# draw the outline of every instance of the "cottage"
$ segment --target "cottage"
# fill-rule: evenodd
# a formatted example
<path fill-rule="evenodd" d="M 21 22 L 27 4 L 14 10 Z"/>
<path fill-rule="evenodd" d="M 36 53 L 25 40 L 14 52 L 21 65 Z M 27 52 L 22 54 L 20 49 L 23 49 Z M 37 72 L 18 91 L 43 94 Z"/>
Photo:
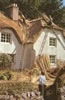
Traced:
<path fill-rule="evenodd" d="M 36 52 L 36 56 L 40 55 L 44 55 L 43 54 L 48 56 L 50 58 L 50 62 L 52 67 L 56 67 L 57 63 L 60 61 L 65 61 L 65 30 L 64 30 L 58 26 L 56 25 L 52 22 L 51 23 L 52 19 L 50 19 L 44 14 L 43 16 L 44 20 L 41 20 L 42 22 L 42 32 L 41 32 L 39 37 L 35 43 L 34 44 L 34 48 Z M 44 23 L 44 21 L 45 20 L 46 23 Z"/>
<path fill-rule="evenodd" d="M 15 69 L 32 68 L 33 64 L 34 64 L 35 56 L 42 55 L 44 54 L 49 56 L 50 57 L 51 65 L 55 67 L 56 65 L 57 60 L 62 59 L 60 60 L 65 60 L 65 32 L 64 30 L 53 23 L 53 29 L 50 24 L 51 23 L 47 23 L 49 22 L 49 18 L 46 17 L 48 16 L 43 16 L 40 18 L 36 19 L 29 21 L 31 20 L 26 20 L 24 16 L 22 14 L 20 17 L 19 13 L 19 9 L 17 5 L 18 4 L 13 4 L 6 8 L 6 9 L 8 13 L 8 15 L 7 15 L 4 13 L 0 13 L 0 53 L 5 53 L 11 55 L 13 57 L 12 68 Z"/>
<path fill-rule="evenodd" d="M 0 13 L 0 53 L 3 53 L 11 55 L 13 57 L 12 68 L 15 69 L 20 69 L 27 68 L 25 67 L 31 68 L 33 65 L 35 54 L 35 52 L 33 48 L 33 43 L 31 39 L 29 41 L 29 38 L 27 42 L 26 38 L 27 40 L 26 36 L 27 38 L 26 31 L 27 33 L 27 28 L 29 25 L 24 22 L 24 18 L 23 14 L 22 16 L 19 16 L 19 9 L 17 5 L 15 4 L 13 4 L 7 8 L 8 16 L 4 15 L 6 14 Z"/>

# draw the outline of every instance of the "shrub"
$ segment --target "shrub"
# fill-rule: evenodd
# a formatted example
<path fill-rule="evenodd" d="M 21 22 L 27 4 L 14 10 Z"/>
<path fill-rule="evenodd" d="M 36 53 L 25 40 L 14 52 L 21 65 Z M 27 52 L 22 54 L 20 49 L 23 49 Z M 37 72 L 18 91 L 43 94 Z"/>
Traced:
<path fill-rule="evenodd" d="M 9 71 L 7 72 L 5 72 L 4 75 L 7 79 L 7 80 L 11 80 L 13 76 L 13 74 Z"/>
<path fill-rule="evenodd" d="M 0 80 L 11 80 L 13 78 L 13 74 L 9 71 L 8 71 L 4 73 L 0 73 Z"/>
<path fill-rule="evenodd" d="M 9 94 L 22 94 L 24 92 L 34 91 L 34 88 L 32 83 L 28 82 L 13 82 L 15 81 L 11 82 L 7 83 L 8 82 L 4 83 L 0 83 L 0 95 Z"/>
<path fill-rule="evenodd" d="M 7 77 L 2 74 L 0 76 L 0 80 L 7 80 Z"/>
<path fill-rule="evenodd" d="M 10 55 L 6 54 L 0 54 L 0 69 L 11 68 L 12 61 L 12 57 Z"/>

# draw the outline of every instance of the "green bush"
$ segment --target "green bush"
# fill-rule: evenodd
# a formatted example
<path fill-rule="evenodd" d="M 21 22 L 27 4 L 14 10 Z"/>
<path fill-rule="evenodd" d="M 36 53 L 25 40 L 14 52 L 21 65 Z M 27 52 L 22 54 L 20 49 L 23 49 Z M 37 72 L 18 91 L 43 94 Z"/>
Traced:
<path fill-rule="evenodd" d="M 11 80 L 13 76 L 13 74 L 9 71 L 4 73 L 3 73 L 6 78 L 7 76 L 7 80 Z"/>
<path fill-rule="evenodd" d="M 0 54 L 0 69 L 12 68 L 11 67 L 12 61 L 12 57 L 10 55 L 6 54 Z"/>
<path fill-rule="evenodd" d="M 13 76 L 13 74 L 12 73 L 8 71 L 9 72 L 7 72 L 0 74 L 0 80 L 11 80 Z"/>
<path fill-rule="evenodd" d="M 0 76 L 0 80 L 7 80 L 7 77 L 2 74 Z"/>

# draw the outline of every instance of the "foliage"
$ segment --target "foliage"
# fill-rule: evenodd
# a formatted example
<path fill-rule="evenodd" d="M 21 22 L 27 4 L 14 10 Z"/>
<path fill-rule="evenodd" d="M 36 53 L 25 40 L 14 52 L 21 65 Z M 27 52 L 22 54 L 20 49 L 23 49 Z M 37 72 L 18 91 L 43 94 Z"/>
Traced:
<path fill-rule="evenodd" d="M 28 92 L 34 90 L 33 84 L 32 83 L 24 82 L 16 82 L 12 81 L 14 82 L 4 83 L 0 83 L 0 95 L 7 94 L 22 94 L 24 92 Z"/>
<path fill-rule="evenodd" d="M 34 74 L 39 75 L 40 75 L 40 72 L 38 68 L 34 68 L 31 73 L 32 75 L 36 75 Z"/>
<path fill-rule="evenodd" d="M 13 74 L 9 71 L 2 74 L 7 77 L 7 80 L 11 80 L 13 76 Z"/>
<path fill-rule="evenodd" d="M 7 80 L 7 77 L 2 74 L 0 74 L 0 80 Z"/>
<path fill-rule="evenodd" d="M 55 23 L 61 26 L 65 27 L 65 7 L 63 5 L 63 0 L 0 0 L 0 10 L 2 11 L 6 11 L 6 9 L 5 9 L 8 5 L 13 3 L 17 3 L 20 9 L 20 12 L 23 13 L 26 18 L 28 18 L 33 19 L 39 17 L 44 11 L 48 16 L 51 15 Z"/>
<path fill-rule="evenodd" d="M 64 26 L 64 24 L 62 23 L 65 23 L 65 21 L 63 22 L 63 19 L 65 19 L 64 17 L 65 13 L 65 9 L 63 5 L 63 0 L 43 0 L 44 2 L 43 1 L 39 7 L 39 11 L 40 9 L 41 13 L 45 12 L 48 16 L 51 15 L 53 19 L 53 20 L 57 25 Z"/>
<path fill-rule="evenodd" d="M 64 86 L 65 86 L 65 65 L 62 67 L 61 68 L 59 71 L 57 76 L 56 77 L 54 84 L 57 84 L 57 87 L 60 88 Z"/>
<path fill-rule="evenodd" d="M 9 71 L 1 74 L 0 75 L 0 80 L 11 80 L 13 76 L 13 74 Z"/>
<path fill-rule="evenodd" d="M 6 54 L 0 54 L 0 69 L 2 69 L 11 68 L 12 60 L 11 56 Z"/>

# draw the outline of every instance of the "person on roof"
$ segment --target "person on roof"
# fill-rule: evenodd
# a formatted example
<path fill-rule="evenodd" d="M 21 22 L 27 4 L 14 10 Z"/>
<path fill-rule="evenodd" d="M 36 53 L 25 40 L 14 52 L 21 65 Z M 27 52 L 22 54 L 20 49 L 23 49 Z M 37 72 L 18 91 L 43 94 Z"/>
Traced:
<path fill-rule="evenodd" d="M 43 99 L 41 100 L 44 100 L 44 91 L 46 80 L 46 76 L 45 78 L 44 72 L 41 72 L 41 74 L 39 78 L 39 90 L 41 94 Z"/>

